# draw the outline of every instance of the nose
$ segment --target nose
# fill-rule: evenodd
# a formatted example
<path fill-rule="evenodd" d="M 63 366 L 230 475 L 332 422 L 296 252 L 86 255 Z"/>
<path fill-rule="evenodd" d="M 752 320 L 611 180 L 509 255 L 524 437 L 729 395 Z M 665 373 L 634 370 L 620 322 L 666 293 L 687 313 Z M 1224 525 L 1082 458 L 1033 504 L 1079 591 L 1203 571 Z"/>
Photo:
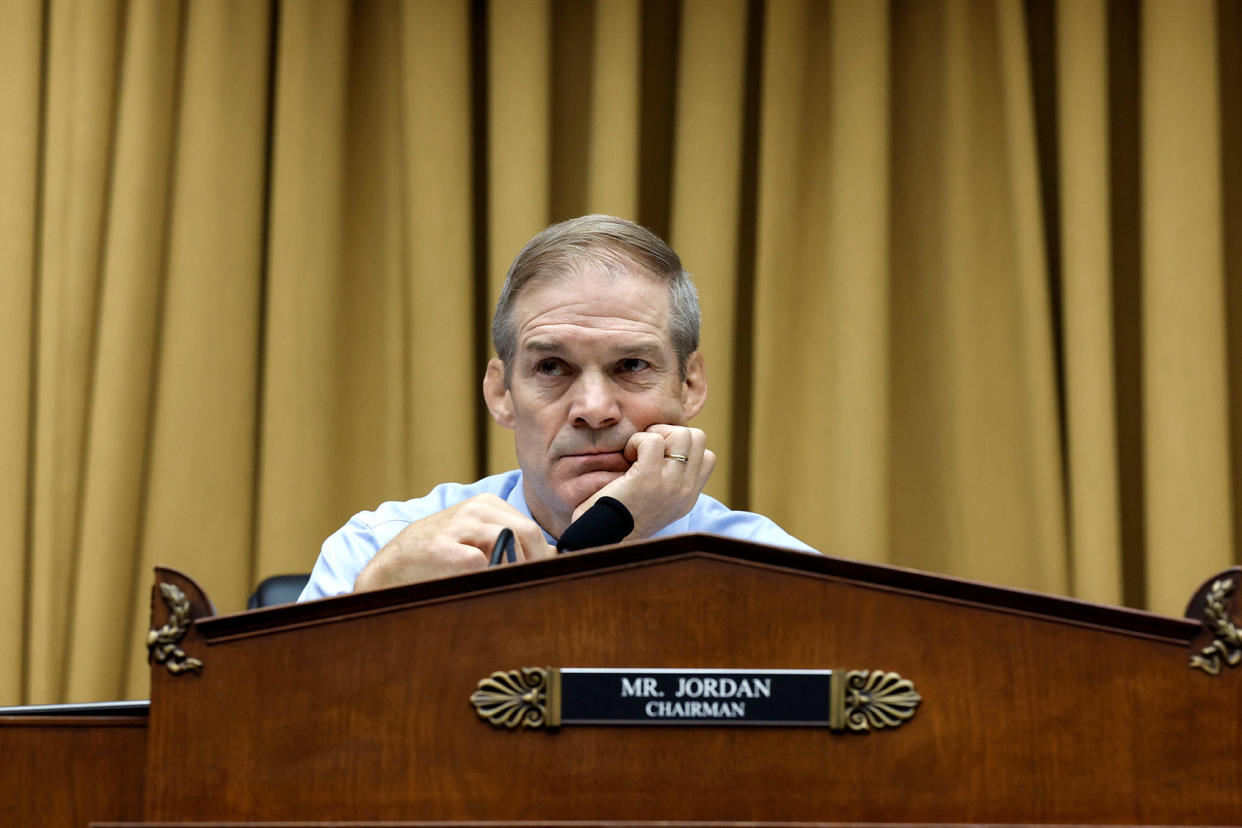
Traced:
<path fill-rule="evenodd" d="M 602 429 L 615 425 L 620 421 L 620 408 L 612 383 L 600 373 L 587 371 L 579 375 L 576 381 L 570 411 L 570 417 L 574 426 L 580 428 Z"/>

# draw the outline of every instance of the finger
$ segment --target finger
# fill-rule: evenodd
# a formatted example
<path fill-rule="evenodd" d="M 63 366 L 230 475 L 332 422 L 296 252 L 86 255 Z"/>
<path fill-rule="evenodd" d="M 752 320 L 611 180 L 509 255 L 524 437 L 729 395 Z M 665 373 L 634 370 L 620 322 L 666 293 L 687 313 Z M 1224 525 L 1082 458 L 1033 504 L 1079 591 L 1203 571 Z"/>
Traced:
<path fill-rule="evenodd" d="M 527 519 L 524 515 L 507 502 L 495 495 L 490 493 L 475 496 L 450 509 L 456 512 L 458 517 L 484 523 L 492 523 L 505 524 L 514 519 L 523 520 Z"/>
<path fill-rule="evenodd" d="M 487 568 L 490 557 L 490 549 L 487 554 L 471 544 L 455 544 L 453 558 L 453 569 L 460 572 L 473 571 Z"/>
<path fill-rule="evenodd" d="M 517 558 L 524 561 L 541 559 L 550 556 L 555 553 L 555 548 L 548 544 L 539 526 L 532 521 L 524 520 L 520 523 L 509 526 L 514 532 L 517 543 Z"/>
<path fill-rule="evenodd" d="M 457 517 L 453 524 L 452 533 L 478 546 L 490 555 L 499 534 L 505 527 L 512 530 L 515 537 L 515 557 L 522 560 L 546 556 L 548 545 L 538 525 L 507 502 L 493 495 L 483 495 L 465 502 L 469 504 Z"/>
<path fill-rule="evenodd" d="M 716 456 L 714 452 L 706 448 L 702 455 L 702 459 L 699 471 L 699 480 L 698 485 L 700 492 L 705 485 L 713 472 L 716 462 Z"/>
<path fill-rule="evenodd" d="M 401 567 L 402 571 L 393 583 L 404 583 L 451 576 L 486 568 L 489 557 L 472 544 L 457 542 L 446 539 L 442 542 L 433 544 L 423 548 L 417 557 L 406 559 Z"/>
<path fill-rule="evenodd" d="M 486 568 L 488 563 L 488 557 L 473 545 L 447 541 L 423 550 L 423 554 L 415 558 L 405 560 L 394 581 L 378 585 L 391 585 L 397 583 L 406 583 L 453 576 Z"/>
<path fill-rule="evenodd" d="M 696 451 L 694 444 L 694 437 L 691 430 L 685 427 L 672 429 L 665 437 L 665 457 L 672 459 L 696 468 L 701 452 L 702 446 Z"/>
<path fill-rule="evenodd" d="M 690 470 L 694 475 L 698 476 L 704 473 L 704 464 L 705 456 L 712 453 L 706 447 L 707 438 L 705 433 L 700 429 L 687 429 L 687 438 L 689 442 L 689 446 L 684 453 L 688 458 L 688 465 Z M 714 466 L 714 455 L 713 453 L 711 464 L 707 466 L 706 473 L 710 474 L 712 466 Z"/>
<path fill-rule="evenodd" d="M 666 456 L 679 455 L 686 458 L 693 464 L 706 446 L 706 433 L 701 429 L 685 426 L 677 426 L 665 424 L 655 424 L 648 428 L 649 432 L 660 434 L 666 440 Z"/>
<path fill-rule="evenodd" d="M 490 554 L 501 532 L 507 528 L 513 531 L 516 541 L 526 531 L 533 527 L 538 531 L 536 525 L 528 518 L 506 504 L 504 508 L 489 509 L 485 504 L 476 504 L 467 512 L 462 512 L 453 516 L 453 520 L 447 524 L 441 532 L 450 541 L 467 544 Z"/>
<path fill-rule="evenodd" d="M 637 433 L 631 439 L 631 443 L 636 443 L 636 457 L 634 461 L 635 466 L 654 467 L 663 462 L 667 454 L 667 444 L 664 438 L 660 435 L 652 433 Z"/>
<path fill-rule="evenodd" d="M 490 522 L 473 521 L 455 524 L 448 533 L 449 538 L 459 544 L 472 547 L 489 558 L 501 533 L 507 526 L 501 522 Z"/>
<path fill-rule="evenodd" d="M 623 453 L 626 460 L 631 463 L 636 463 L 644 456 L 651 457 L 656 450 L 661 457 L 664 453 L 665 441 L 662 435 L 648 431 L 634 433 L 628 440 Z M 643 449 L 644 445 L 648 448 Z"/>
<path fill-rule="evenodd" d="M 462 533 L 459 540 L 461 544 L 473 547 L 489 561 L 501 533 L 506 528 L 512 530 L 514 537 L 514 557 L 516 561 L 534 560 L 549 556 L 554 550 L 547 543 L 537 525 L 516 513 L 513 520 L 505 514 L 503 522 L 475 524 Z"/>

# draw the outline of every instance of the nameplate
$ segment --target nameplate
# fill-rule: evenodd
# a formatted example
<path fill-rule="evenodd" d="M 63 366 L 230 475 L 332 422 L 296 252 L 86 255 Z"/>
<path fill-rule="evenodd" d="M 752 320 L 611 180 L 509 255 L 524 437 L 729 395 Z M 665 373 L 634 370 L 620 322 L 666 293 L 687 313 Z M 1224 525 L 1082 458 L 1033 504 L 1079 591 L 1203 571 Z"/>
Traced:
<path fill-rule="evenodd" d="M 860 732 L 899 726 L 911 717 L 922 700 L 911 681 L 891 672 L 871 670 L 793 670 L 632 668 L 628 669 L 531 667 L 495 672 L 480 681 L 470 699 L 480 717 L 497 727 L 553 730 L 570 725 L 691 726 L 770 726 L 819 727 Z"/>

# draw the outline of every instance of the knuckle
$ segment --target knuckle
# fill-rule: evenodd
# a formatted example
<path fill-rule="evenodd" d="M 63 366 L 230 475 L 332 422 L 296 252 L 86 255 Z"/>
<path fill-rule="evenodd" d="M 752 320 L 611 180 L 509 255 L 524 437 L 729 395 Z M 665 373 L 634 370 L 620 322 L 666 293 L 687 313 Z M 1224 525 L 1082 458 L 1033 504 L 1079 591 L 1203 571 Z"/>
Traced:
<path fill-rule="evenodd" d="M 459 558 L 459 562 L 463 570 L 475 570 L 487 568 L 488 563 L 488 557 L 481 550 L 473 549 L 462 553 Z"/>
<path fill-rule="evenodd" d="M 486 514 L 492 509 L 499 500 L 495 495 L 488 493 L 473 496 L 462 502 L 455 507 L 456 513 L 465 517 L 476 518 Z"/>
<path fill-rule="evenodd" d="M 441 557 L 448 561 L 465 565 L 478 561 L 486 562 L 486 557 L 480 549 L 458 543 L 444 545 L 438 550 Z"/>

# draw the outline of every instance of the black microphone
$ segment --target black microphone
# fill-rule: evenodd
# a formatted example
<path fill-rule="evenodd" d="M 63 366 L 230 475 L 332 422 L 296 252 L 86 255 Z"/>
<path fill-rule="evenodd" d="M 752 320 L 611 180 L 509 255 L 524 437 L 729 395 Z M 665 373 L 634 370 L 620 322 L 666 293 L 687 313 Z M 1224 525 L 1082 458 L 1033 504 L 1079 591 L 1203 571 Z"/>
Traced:
<path fill-rule="evenodd" d="M 557 544 L 558 552 L 576 551 L 620 542 L 634 530 L 634 520 L 626 506 L 614 498 L 606 496 L 601 498 L 579 518 L 566 528 Z"/>
<path fill-rule="evenodd" d="M 512 530 L 506 527 L 501 530 L 495 543 L 489 563 L 489 567 L 496 566 L 502 563 L 502 559 L 506 562 L 511 563 L 515 562 L 516 556 L 515 548 L 516 539 Z"/>

